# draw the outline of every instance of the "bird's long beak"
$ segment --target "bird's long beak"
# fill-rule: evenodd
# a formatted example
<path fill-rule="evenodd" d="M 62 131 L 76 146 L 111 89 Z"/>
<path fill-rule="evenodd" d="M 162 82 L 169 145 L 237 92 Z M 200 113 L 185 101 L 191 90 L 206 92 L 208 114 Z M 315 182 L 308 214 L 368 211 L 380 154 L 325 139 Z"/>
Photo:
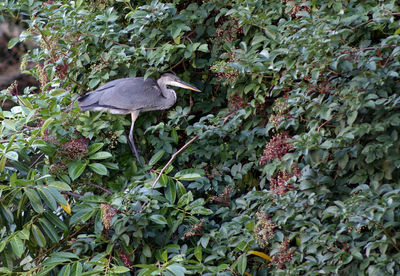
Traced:
<path fill-rule="evenodd" d="M 177 81 L 174 81 L 168 84 L 178 87 L 180 87 L 186 89 L 192 90 L 196 92 L 201 92 L 201 90 L 181 80 Z"/>

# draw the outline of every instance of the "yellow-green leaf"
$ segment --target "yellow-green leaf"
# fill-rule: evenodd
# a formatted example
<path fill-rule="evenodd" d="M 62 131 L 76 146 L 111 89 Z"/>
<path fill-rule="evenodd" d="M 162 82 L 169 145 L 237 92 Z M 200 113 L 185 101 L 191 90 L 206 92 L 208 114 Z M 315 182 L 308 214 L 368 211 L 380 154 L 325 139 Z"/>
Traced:
<path fill-rule="evenodd" d="M 264 259 L 268 261 L 271 261 L 271 257 L 264 253 L 259 251 L 249 251 L 249 254 L 255 255 Z"/>

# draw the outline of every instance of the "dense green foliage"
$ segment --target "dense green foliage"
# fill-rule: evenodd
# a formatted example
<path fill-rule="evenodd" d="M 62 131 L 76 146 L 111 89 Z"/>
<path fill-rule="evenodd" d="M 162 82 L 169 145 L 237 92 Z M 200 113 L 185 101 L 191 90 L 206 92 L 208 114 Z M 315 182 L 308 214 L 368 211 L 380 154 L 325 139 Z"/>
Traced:
<path fill-rule="evenodd" d="M 400 273 L 400 180 L 400 83 L 400 9 L 395 1 L 344 1 L 261 0 L 227 1 L 146 1 L 111 0 L 93 1 L 1 1 L 0 8 L 3 18 L 12 18 L 25 24 L 27 30 L 9 43 L 10 47 L 29 39 L 37 43 L 22 62 L 35 64 L 28 72 L 39 79 L 42 87 L 26 89 L 17 96 L 15 86 L 1 92 L 1 98 L 16 102 L 12 110 L 0 110 L 0 255 L 0 274 L 77 275 L 103 274 L 162 275 L 296 275 L 387 275 Z M 93 112 L 80 112 L 75 100 L 81 95 L 112 79 L 130 76 L 158 77 L 160 73 L 171 70 L 203 91 L 195 95 L 178 89 L 178 103 L 168 111 L 141 114 L 135 126 L 135 138 L 147 165 L 140 167 L 128 147 L 125 134 L 130 123 L 129 117 Z M 154 184 L 158 175 L 176 151 L 183 148 Z"/>

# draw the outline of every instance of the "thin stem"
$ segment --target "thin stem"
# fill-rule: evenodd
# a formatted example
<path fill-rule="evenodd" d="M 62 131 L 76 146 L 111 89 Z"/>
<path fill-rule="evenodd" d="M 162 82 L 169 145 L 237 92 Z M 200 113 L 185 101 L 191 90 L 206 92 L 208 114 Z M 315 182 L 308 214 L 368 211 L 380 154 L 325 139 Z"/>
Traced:
<path fill-rule="evenodd" d="M 44 156 L 44 153 L 40 154 L 39 157 L 28 167 L 30 168 L 34 167 Z"/>
<path fill-rule="evenodd" d="M 365 219 L 366 219 L 374 224 L 383 230 L 384 233 L 387 238 L 388 239 L 389 239 L 395 249 L 399 252 L 400 252 L 400 249 L 396 244 L 391 237 L 391 236 L 387 231 L 385 227 L 381 224 L 376 222 L 369 218 L 365 216 L 361 216 Z"/>
<path fill-rule="evenodd" d="M 163 167 L 158 176 L 154 182 L 152 186 L 152 190 L 153 189 L 162 175 L 163 173 L 172 162 L 177 156 L 178 155 L 183 151 L 192 143 L 199 138 L 197 137 L 199 136 L 195 136 L 183 146 L 176 152 L 172 155 L 170 159 L 164 167 Z"/>
<path fill-rule="evenodd" d="M 169 68 L 167 71 L 171 71 L 178 66 L 183 62 L 184 62 L 185 58 L 184 57 L 179 61 L 177 61 L 179 62 Z"/>
<path fill-rule="evenodd" d="M 112 194 L 112 192 L 111 192 L 107 189 L 101 186 L 91 182 L 87 183 L 105 192 L 109 194 Z"/>
<path fill-rule="evenodd" d="M 85 91 L 87 90 L 86 87 L 74 80 L 68 75 L 66 75 L 67 79 L 77 85 Z"/>

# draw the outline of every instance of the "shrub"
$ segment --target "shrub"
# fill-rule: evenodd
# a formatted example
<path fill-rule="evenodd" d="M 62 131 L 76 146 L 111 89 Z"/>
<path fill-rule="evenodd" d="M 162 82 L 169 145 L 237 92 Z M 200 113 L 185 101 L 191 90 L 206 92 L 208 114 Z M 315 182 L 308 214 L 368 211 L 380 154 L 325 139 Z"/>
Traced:
<path fill-rule="evenodd" d="M 40 81 L 39 91 L 29 87 L 18 95 L 9 89 L 1 91 L 1 97 L 16 102 L 12 110 L 1 110 L 0 147 L 0 236 L 1 272 L 5 274 L 72 275 L 106 274 L 163 275 L 268 275 L 328 274 L 341 275 L 386 275 L 399 273 L 399 172 L 400 162 L 398 133 L 399 129 L 399 6 L 393 1 L 254 1 L 136 1 L 79 1 L 9 1 L 0 3 L 0 11 L 7 17 L 12 17 L 26 25 L 26 31 L 10 41 L 9 48 L 30 39 L 36 45 L 24 58 L 36 66 L 25 70 Z M 135 125 L 135 138 L 147 165 L 140 167 L 131 153 L 124 134 L 130 123 L 128 117 L 92 112 L 80 112 L 76 104 L 78 96 L 116 78 L 132 76 L 158 77 L 161 72 L 171 70 L 203 90 L 202 94 L 190 95 L 178 91 L 178 103 L 168 111 L 142 114 Z"/>

